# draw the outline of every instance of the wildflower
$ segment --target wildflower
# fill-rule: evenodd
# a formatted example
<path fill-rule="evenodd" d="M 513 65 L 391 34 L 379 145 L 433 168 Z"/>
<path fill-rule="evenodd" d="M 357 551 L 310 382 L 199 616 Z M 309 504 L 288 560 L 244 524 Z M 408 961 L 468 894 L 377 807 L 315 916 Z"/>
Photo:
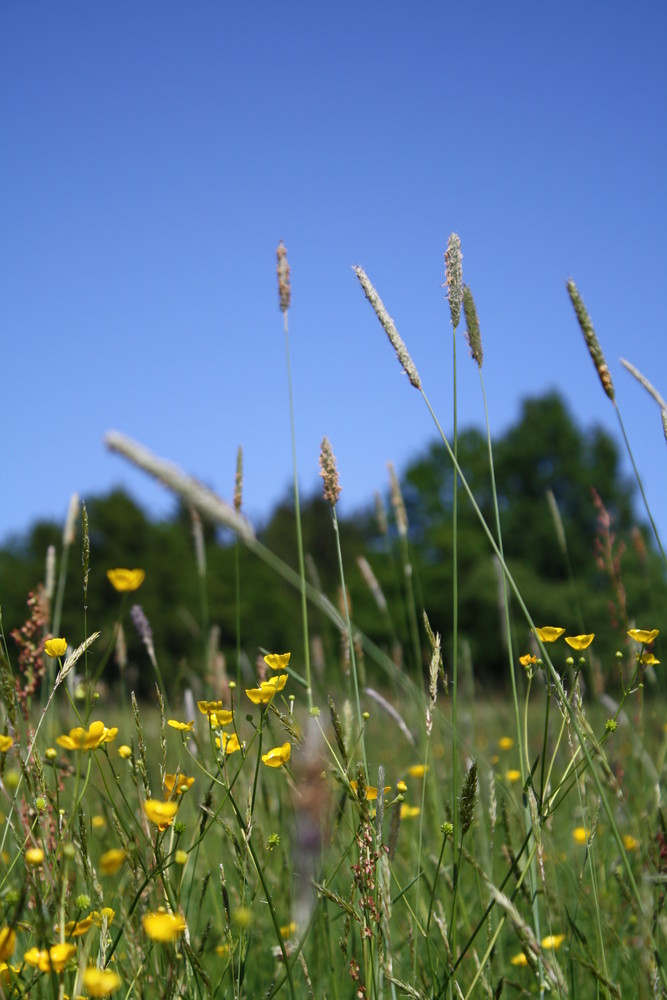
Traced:
<path fill-rule="evenodd" d="M 292 935 L 296 933 L 297 929 L 297 923 L 294 921 L 292 921 L 288 924 L 280 927 L 280 933 L 282 938 L 288 938 Z"/>
<path fill-rule="evenodd" d="M 123 744 L 118 748 L 118 752 L 119 756 L 123 759 L 130 759 L 132 755 L 132 750 L 130 746 Z"/>
<path fill-rule="evenodd" d="M 519 662 L 523 667 L 527 667 L 537 662 L 537 657 L 534 655 L 529 653 L 519 657 Z"/>
<path fill-rule="evenodd" d="M 498 745 L 499 749 L 506 751 L 512 749 L 514 742 L 513 738 L 506 736 L 502 736 L 498 741 Z"/>
<path fill-rule="evenodd" d="M 233 711 L 228 710 L 224 710 L 219 712 L 214 712 L 209 715 L 209 721 L 212 728 L 221 728 L 226 725 L 229 725 L 233 720 Z"/>
<path fill-rule="evenodd" d="M 265 655 L 264 660 L 271 669 L 277 671 L 284 671 L 287 667 L 290 661 L 291 653 L 287 652 L 288 653 L 278 654 L 274 653 Z"/>
<path fill-rule="evenodd" d="M 35 867 L 41 865 L 44 859 L 44 851 L 40 848 L 30 848 L 25 851 L 25 860 L 28 865 Z"/>
<path fill-rule="evenodd" d="M 141 586 L 145 578 L 145 571 L 142 569 L 137 569 L 116 568 L 107 571 L 107 576 L 113 588 L 118 592 L 134 592 Z"/>
<path fill-rule="evenodd" d="M 589 832 L 587 828 L 582 826 L 578 826 L 573 831 L 573 838 L 575 842 L 580 845 L 586 845 L 588 841 Z"/>
<path fill-rule="evenodd" d="M 188 723 L 186 723 L 171 719 L 166 721 L 170 727 L 175 729 L 179 731 L 188 732 L 192 731 L 194 727 L 194 720 Z"/>
<path fill-rule="evenodd" d="M 106 997 L 121 986 L 121 978 L 113 969 L 100 969 L 95 966 L 90 966 L 85 969 L 83 973 L 82 980 L 83 986 L 90 998 Z"/>
<path fill-rule="evenodd" d="M 82 936 L 90 929 L 93 924 L 93 920 L 91 914 L 89 916 L 78 921 L 69 921 L 65 926 L 65 933 L 67 937 L 75 937 Z"/>
<path fill-rule="evenodd" d="M 402 803 L 400 809 L 400 816 L 401 820 L 417 817 L 420 813 L 420 807 L 416 806 L 411 806 L 406 803 Z"/>
<path fill-rule="evenodd" d="M 173 941 L 186 929 L 186 922 L 181 914 L 171 914 L 161 909 L 156 912 L 149 912 L 143 917 L 142 922 L 145 933 L 153 940 L 165 943 Z"/>
<path fill-rule="evenodd" d="M 516 769 L 510 769 L 505 772 L 505 779 L 511 783 L 514 783 L 520 780 L 521 776 L 521 772 Z"/>
<path fill-rule="evenodd" d="M 276 768 L 281 766 L 289 761 L 291 754 L 291 743 L 285 742 L 282 746 L 271 749 L 267 753 L 262 755 L 262 762 L 268 766 Z"/>
<path fill-rule="evenodd" d="M 407 790 L 407 785 L 404 781 L 400 780 L 399 780 L 396 787 L 398 793 L 405 793 Z"/>
<path fill-rule="evenodd" d="M 38 948 L 34 947 L 28 950 L 24 955 L 24 961 L 46 973 L 54 972 L 58 973 L 62 971 L 70 960 L 76 953 L 76 946 L 68 943 L 63 943 L 55 945 L 48 949 L 39 950 Z"/>
<path fill-rule="evenodd" d="M 539 639 L 544 643 L 549 643 L 554 642 L 564 634 L 565 630 L 564 628 L 546 626 L 541 628 L 536 628 L 535 633 Z"/>
<path fill-rule="evenodd" d="M 592 642 L 596 634 L 585 634 L 571 637 L 565 636 L 565 642 L 573 649 L 579 651 L 585 650 Z"/>
<path fill-rule="evenodd" d="M 0 752 L 5 753 L 9 750 L 14 743 L 13 737 L 6 735 L 0 735 Z"/>
<path fill-rule="evenodd" d="M 638 659 L 641 664 L 647 666 L 655 666 L 660 664 L 660 660 L 655 657 L 653 653 L 649 652 L 644 652 Z"/>
<path fill-rule="evenodd" d="M 143 805 L 144 811 L 148 819 L 158 827 L 158 830 L 163 831 L 172 824 L 178 808 L 177 802 L 165 802 L 154 799 L 147 799 Z"/>
<path fill-rule="evenodd" d="M 416 778 L 420 778 L 424 776 L 429 769 L 429 765 L 419 764 L 408 767 L 408 774 L 412 777 Z"/>
<path fill-rule="evenodd" d="M 176 788 L 176 794 L 181 795 L 191 787 L 195 780 L 195 777 L 189 777 L 183 774 L 178 774 L 178 784 Z M 176 774 L 166 773 L 164 780 L 165 799 L 168 799 L 173 791 L 176 780 Z"/>
<path fill-rule="evenodd" d="M 90 915 L 96 927 L 101 927 L 104 920 L 106 920 L 107 926 L 111 924 L 115 916 L 115 911 L 110 907 L 105 907 L 100 911 L 92 911 Z"/>
<path fill-rule="evenodd" d="M 528 960 L 526 956 L 523 952 L 519 952 L 513 956 L 510 960 L 512 965 L 517 966 L 523 967 L 528 965 Z"/>
<path fill-rule="evenodd" d="M 91 820 L 91 825 L 94 830 L 101 830 L 105 828 L 107 824 L 106 818 L 101 815 L 94 815 Z"/>
<path fill-rule="evenodd" d="M 629 852 L 636 850 L 639 846 L 639 841 L 635 837 L 630 834 L 625 834 L 622 839 L 625 850 Z"/>
<path fill-rule="evenodd" d="M 378 793 L 378 788 L 370 785 L 366 787 L 366 799 L 369 801 L 373 801 L 377 799 Z M 349 783 L 356 795 L 357 794 L 358 782 L 354 780 Z M 391 786 L 384 786 L 384 794 L 387 794 L 391 790 Z"/>
<path fill-rule="evenodd" d="M 565 939 L 565 934 L 559 934 L 557 935 L 549 935 L 542 939 L 541 943 L 542 949 L 550 949 L 557 950 Z"/>
<path fill-rule="evenodd" d="M 0 960 L 4 962 L 13 955 L 16 944 L 16 936 L 15 932 L 12 928 L 5 926 L 0 931 Z"/>
<path fill-rule="evenodd" d="M 120 869 L 124 863 L 127 856 L 126 851 L 121 848 L 112 848 L 103 853 L 100 858 L 99 864 L 100 870 L 103 875 L 115 875 Z"/>
<path fill-rule="evenodd" d="M 188 853 L 184 850 L 176 850 L 174 857 L 175 863 L 181 866 L 186 865 L 188 858 Z"/>
<path fill-rule="evenodd" d="M 215 742 L 217 747 L 221 749 L 225 755 L 229 755 L 241 749 L 237 734 L 232 734 L 222 733 L 220 738 L 216 738 Z"/>
<path fill-rule="evenodd" d="M 650 630 L 636 629 L 632 629 L 627 632 L 628 636 L 638 643 L 647 644 L 652 644 L 659 634 L 659 630 L 657 629 Z"/>
<path fill-rule="evenodd" d="M 215 950 L 217 955 L 224 958 L 228 956 L 230 952 L 230 947 L 228 943 L 227 943 L 216 946 Z"/>
<path fill-rule="evenodd" d="M 57 744 L 65 749 L 93 751 L 103 744 L 112 741 L 117 737 L 118 727 L 108 728 L 100 721 L 94 721 L 87 730 L 81 727 L 77 727 L 71 730 L 68 735 L 62 735 L 56 739 Z"/>
<path fill-rule="evenodd" d="M 267 704 L 272 700 L 276 693 L 283 689 L 289 676 L 285 673 L 261 682 L 259 688 L 246 689 L 246 694 L 254 704 Z"/>
<path fill-rule="evenodd" d="M 64 638 L 51 638 L 45 642 L 44 650 L 47 655 L 52 658 L 59 658 L 65 654 L 67 647 L 67 640 Z"/>

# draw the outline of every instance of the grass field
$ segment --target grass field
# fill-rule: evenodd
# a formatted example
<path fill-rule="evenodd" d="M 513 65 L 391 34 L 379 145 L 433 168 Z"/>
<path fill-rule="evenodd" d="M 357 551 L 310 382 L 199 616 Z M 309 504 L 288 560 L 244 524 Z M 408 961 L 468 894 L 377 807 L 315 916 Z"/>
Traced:
<path fill-rule="evenodd" d="M 506 699 L 481 692 L 456 636 L 447 651 L 414 600 L 408 609 L 423 670 L 407 670 L 357 630 L 344 600 L 339 609 L 306 582 L 302 545 L 296 574 L 260 545 L 237 503 L 229 507 L 194 480 L 117 434 L 108 443 L 165 483 L 201 514 L 234 529 L 239 540 L 302 592 L 302 616 L 292 624 L 306 651 L 301 663 L 284 650 L 261 650 L 248 677 L 211 655 L 205 700 L 170 692 L 170 670 L 156 658 L 151 627 L 140 608 L 142 569 L 113 569 L 108 576 L 119 603 L 114 637 L 100 637 L 83 612 L 80 636 L 59 636 L 58 608 L 77 598 L 52 583 L 32 602 L 17 656 L 5 641 L 0 661 L 3 713 L 0 741 L 0 990 L 5 997 L 424 997 L 665 997 L 667 841 L 661 798 L 667 748 L 667 714 L 654 686 L 659 622 L 642 621 L 625 636 L 614 663 L 595 662 L 595 634 L 571 634 L 560 621 L 536 624 L 504 561 L 501 522 L 479 525 L 503 571 L 505 610 L 511 598 L 526 616 L 527 648 L 508 646 Z M 130 617 L 144 642 L 145 668 L 155 673 L 155 699 L 140 706 L 118 682 L 112 698 L 101 678 L 110 656 L 123 668 L 123 630 Z M 473 300 L 462 284 L 458 239 L 449 238 L 447 280 L 454 333 L 464 310 L 471 351 L 481 370 L 481 341 Z M 308 620 L 310 602 L 325 612 L 341 636 L 341 659 L 315 680 Z M 357 275 L 406 372 L 436 421 L 411 358 L 366 274 Z M 613 386 L 588 315 L 573 284 L 567 287 L 604 390 L 614 406 Z M 338 469 L 326 438 L 319 460 L 337 542 Z M 278 254 L 280 304 L 288 336 L 289 272 L 283 247 Z M 396 483 L 393 516 L 409 567 L 408 532 Z M 82 518 L 84 608 L 90 557 L 85 509 Z M 382 681 L 377 689 L 364 683 L 369 661 Z M 443 436 L 443 446 L 457 470 L 456 444 Z M 345 554 L 338 544 L 341 588 L 345 595 Z M 593 671 L 603 684 L 583 686 Z M 73 544 L 71 525 L 65 531 L 65 548 Z"/>

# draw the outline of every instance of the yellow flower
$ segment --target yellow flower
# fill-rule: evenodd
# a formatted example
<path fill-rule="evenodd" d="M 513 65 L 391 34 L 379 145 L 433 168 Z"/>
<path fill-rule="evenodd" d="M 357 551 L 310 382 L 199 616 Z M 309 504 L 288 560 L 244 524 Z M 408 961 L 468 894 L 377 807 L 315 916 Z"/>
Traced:
<path fill-rule="evenodd" d="M 418 778 L 423 777 L 428 770 L 430 766 L 422 764 L 416 764 L 408 767 L 408 773 L 411 777 Z"/>
<path fill-rule="evenodd" d="M 294 920 L 288 924 L 280 927 L 281 938 L 288 938 L 292 935 L 296 933 L 297 929 L 297 924 Z"/>
<path fill-rule="evenodd" d="M 522 666 L 525 667 L 529 666 L 537 662 L 537 657 L 534 655 L 529 653 L 519 657 L 519 661 Z"/>
<path fill-rule="evenodd" d="M 660 664 L 660 661 L 656 658 L 654 654 L 650 652 L 644 652 L 639 658 L 639 662 L 647 666 L 656 666 Z"/>
<path fill-rule="evenodd" d="M 563 933 L 557 935 L 549 935 L 542 939 L 541 943 L 542 949 L 558 949 L 566 937 Z"/>
<path fill-rule="evenodd" d="M 584 634 L 582 635 L 574 636 L 570 637 L 566 636 L 564 641 L 573 649 L 579 651 L 585 650 L 592 642 L 596 634 Z"/>
<path fill-rule="evenodd" d="M 528 965 L 528 960 L 526 956 L 523 952 L 521 952 L 514 955 L 510 960 L 512 965 L 517 966 L 523 967 Z"/>
<path fill-rule="evenodd" d="M 229 710 L 218 711 L 210 714 L 209 718 L 210 724 L 212 728 L 221 728 L 226 725 L 229 725 L 233 720 L 233 711 Z"/>
<path fill-rule="evenodd" d="M 398 780 L 396 788 L 397 788 L 397 792 L 402 793 L 406 792 L 408 787 L 406 783 L 402 780 Z"/>
<path fill-rule="evenodd" d="M 152 912 L 145 915 L 142 920 L 144 931 L 151 939 L 160 942 L 172 942 L 186 929 L 186 923 L 182 915 L 168 913 L 161 909 L 156 912 Z"/>
<path fill-rule="evenodd" d="M 82 978 L 82 983 L 88 994 L 92 998 L 106 997 L 121 986 L 121 981 L 120 976 L 113 969 L 100 969 L 92 965 L 84 970 Z"/>
<path fill-rule="evenodd" d="M 514 745 L 514 741 L 512 737 L 506 736 L 502 736 L 498 741 L 498 745 L 499 749 L 506 751 L 511 749 Z"/>
<path fill-rule="evenodd" d="M 176 850 L 174 857 L 175 863 L 181 866 L 186 865 L 188 858 L 188 853 L 184 850 Z"/>
<path fill-rule="evenodd" d="M 141 569 L 116 568 L 107 571 L 107 576 L 113 588 L 118 592 L 132 592 L 137 590 L 143 584 L 145 577 L 145 571 Z"/>
<path fill-rule="evenodd" d="M 289 664 L 291 653 L 289 652 L 282 654 L 269 654 L 264 656 L 264 660 L 270 669 L 278 671 L 285 670 Z"/>
<path fill-rule="evenodd" d="M 627 633 L 632 639 L 639 643 L 646 644 L 650 644 L 656 639 L 659 634 L 659 630 L 657 629 L 650 630 L 636 629 L 630 629 Z"/>
<path fill-rule="evenodd" d="M 237 734 L 232 734 L 222 733 L 220 738 L 216 737 L 215 742 L 217 747 L 222 749 L 225 755 L 229 755 L 241 749 Z"/>
<path fill-rule="evenodd" d="M 289 761 L 291 754 L 291 743 L 285 742 L 282 746 L 273 748 L 266 753 L 262 755 L 262 762 L 268 766 L 276 768 L 281 766 Z"/>
<path fill-rule="evenodd" d="M 77 727 L 71 730 L 68 735 L 61 736 L 56 739 L 57 745 L 70 750 L 95 750 L 101 745 L 112 741 L 117 737 L 118 727 L 108 728 L 100 721 L 94 721 L 87 730 L 81 727 Z"/>
<path fill-rule="evenodd" d="M 515 783 L 521 779 L 521 772 L 516 769 L 510 769 L 505 772 L 505 779 L 511 783 Z"/>
<path fill-rule="evenodd" d="M 636 850 L 639 846 L 639 841 L 635 837 L 630 834 L 627 834 L 622 837 L 624 847 L 626 851 L 630 852 Z"/>
<path fill-rule="evenodd" d="M 67 646 L 67 640 L 64 638 L 51 638 L 45 642 L 44 650 L 49 657 L 56 658 L 61 657 L 66 652 Z"/>
<path fill-rule="evenodd" d="M 6 735 L 0 735 L 0 752 L 5 753 L 9 750 L 14 743 L 13 737 Z"/>
<path fill-rule="evenodd" d="M 371 786 L 366 786 L 366 799 L 369 801 L 373 801 L 377 799 L 378 791 L 377 787 Z M 357 793 L 358 784 L 356 780 L 352 780 L 350 784 L 355 793 Z M 391 790 L 391 786 L 384 786 L 384 793 L 387 794 Z"/>
<path fill-rule="evenodd" d="M 419 815 L 420 811 L 420 807 L 416 806 L 411 806 L 406 803 L 402 803 L 400 809 L 400 817 L 402 820 L 406 819 L 413 818 Z"/>
<path fill-rule="evenodd" d="M 40 848 L 30 848 L 25 851 L 25 859 L 26 863 L 34 867 L 41 865 L 44 859 L 44 851 Z"/>
<path fill-rule="evenodd" d="M 197 707 L 202 714 L 209 716 L 213 713 L 223 710 L 223 704 L 221 700 L 213 701 L 207 701 L 203 700 L 197 702 Z"/>
<path fill-rule="evenodd" d="M 16 944 L 16 936 L 15 932 L 12 928 L 5 926 L 0 931 L 0 960 L 4 962 L 13 955 Z"/>
<path fill-rule="evenodd" d="M 103 853 L 100 858 L 99 863 L 100 870 L 103 875 L 115 875 L 120 869 L 125 861 L 127 856 L 126 851 L 120 848 L 113 848 Z"/>
<path fill-rule="evenodd" d="M 246 693 L 250 700 L 255 704 L 268 704 L 273 698 L 277 692 L 282 690 L 287 682 L 288 674 L 281 674 L 266 681 L 262 681 L 259 688 L 246 689 Z"/>
<path fill-rule="evenodd" d="M 195 777 L 189 777 L 181 773 L 178 777 L 178 783 L 175 794 L 180 795 L 191 787 L 195 780 Z M 164 790 L 165 798 L 168 799 L 172 793 L 176 780 L 176 774 L 165 773 L 164 782 Z"/>
<path fill-rule="evenodd" d="M 130 746 L 124 744 L 118 748 L 118 752 L 119 756 L 123 759 L 130 759 L 132 755 L 132 750 Z"/>
<path fill-rule="evenodd" d="M 101 927 L 105 918 L 108 926 L 112 923 L 115 916 L 115 911 L 110 907 L 105 907 L 100 911 L 92 911 L 90 915 L 96 927 Z"/>
<path fill-rule="evenodd" d="M 228 943 L 227 943 L 216 946 L 215 950 L 217 955 L 224 958 L 228 956 L 230 952 L 230 947 Z"/>
<path fill-rule="evenodd" d="M 91 820 L 91 825 L 94 830 L 100 830 L 105 828 L 107 824 L 105 817 L 101 815 L 94 815 Z"/>
<path fill-rule="evenodd" d="M 81 936 L 89 930 L 93 924 L 93 919 L 91 914 L 89 916 L 78 921 L 69 921 L 65 926 L 65 933 L 67 937 L 74 937 Z"/>
<path fill-rule="evenodd" d="M 76 953 L 76 946 L 72 944 L 57 944 L 48 949 L 39 950 L 35 947 L 28 950 L 24 955 L 24 961 L 46 973 L 63 971 L 68 962 Z"/>
<path fill-rule="evenodd" d="M 582 826 L 578 826 L 573 831 L 573 838 L 575 842 L 580 845 L 586 845 L 588 841 L 589 832 L 587 828 Z"/>
<path fill-rule="evenodd" d="M 149 799 L 144 802 L 143 808 L 145 813 L 149 820 L 157 826 L 160 831 L 163 831 L 172 824 L 178 808 L 178 804 L 174 801 L 166 802 L 154 799 Z"/>
<path fill-rule="evenodd" d="M 548 627 L 536 628 L 535 633 L 540 640 L 544 643 L 549 643 L 554 642 L 564 634 L 565 630 L 564 628 L 554 627 L 546 626 Z"/>
<path fill-rule="evenodd" d="M 170 727 L 180 731 L 184 731 L 188 732 L 193 730 L 194 726 L 194 720 L 188 723 L 186 723 L 171 719 L 166 721 Z"/>

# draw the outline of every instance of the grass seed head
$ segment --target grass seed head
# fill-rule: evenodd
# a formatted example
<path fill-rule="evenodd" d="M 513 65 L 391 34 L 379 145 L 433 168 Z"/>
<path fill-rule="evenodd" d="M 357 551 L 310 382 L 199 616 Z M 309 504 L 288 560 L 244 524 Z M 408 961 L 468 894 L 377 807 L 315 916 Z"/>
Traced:
<path fill-rule="evenodd" d="M 279 299 L 279 304 L 280 310 L 284 313 L 289 309 L 291 298 L 290 267 L 287 260 L 287 250 L 282 240 L 278 244 L 276 256 L 277 256 L 277 268 Z"/>
<path fill-rule="evenodd" d="M 460 321 L 461 305 L 463 297 L 462 258 L 460 238 L 456 233 L 452 233 L 449 238 L 445 258 L 445 269 L 446 277 L 445 286 L 448 292 L 447 296 L 450 307 L 451 318 L 454 329 L 458 327 Z"/>
<path fill-rule="evenodd" d="M 399 361 L 407 375 L 412 385 L 421 390 L 421 381 L 419 375 L 406 347 L 377 292 L 364 271 L 361 267 L 355 265 L 354 270 L 367 297 L 396 352 Z"/>
<path fill-rule="evenodd" d="M 481 370 L 483 360 L 483 351 L 478 316 L 473 296 L 470 289 L 466 284 L 463 291 L 463 304 L 466 321 L 466 335 L 472 356 Z"/>
<path fill-rule="evenodd" d="M 608 397 L 613 401 L 615 400 L 615 392 L 610 372 L 589 315 L 573 280 L 569 279 L 566 284 L 567 291 L 571 301 L 590 354 L 597 371 L 604 390 Z"/>
<path fill-rule="evenodd" d="M 324 437 L 321 443 L 321 447 L 319 460 L 320 470 L 319 474 L 323 480 L 323 496 L 333 507 L 336 504 L 341 492 L 337 467 L 335 458 L 328 438 Z"/>

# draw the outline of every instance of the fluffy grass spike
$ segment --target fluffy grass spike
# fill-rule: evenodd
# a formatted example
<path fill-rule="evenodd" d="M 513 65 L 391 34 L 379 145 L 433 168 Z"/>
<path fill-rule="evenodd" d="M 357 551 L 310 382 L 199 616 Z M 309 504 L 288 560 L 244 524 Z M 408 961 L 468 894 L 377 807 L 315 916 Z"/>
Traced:
<path fill-rule="evenodd" d="M 354 270 L 360 282 L 368 300 L 373 308 L 396 352 L 399 361 L 413 386 L 421 391 L 421 381 L 419 375 L 406 347 L 378 294 L 365 272 L 360 266 L 354 266 Z"/>
<path fill-rule="evenodd" d="M 615 392 L 610 372 L 589 315 L 573 280 L 569 279 L 566 284 L 567 291 L 571 301 L 590 354 L 599 376 L 604 391 L 611 400 L 615 402 Z"/>

